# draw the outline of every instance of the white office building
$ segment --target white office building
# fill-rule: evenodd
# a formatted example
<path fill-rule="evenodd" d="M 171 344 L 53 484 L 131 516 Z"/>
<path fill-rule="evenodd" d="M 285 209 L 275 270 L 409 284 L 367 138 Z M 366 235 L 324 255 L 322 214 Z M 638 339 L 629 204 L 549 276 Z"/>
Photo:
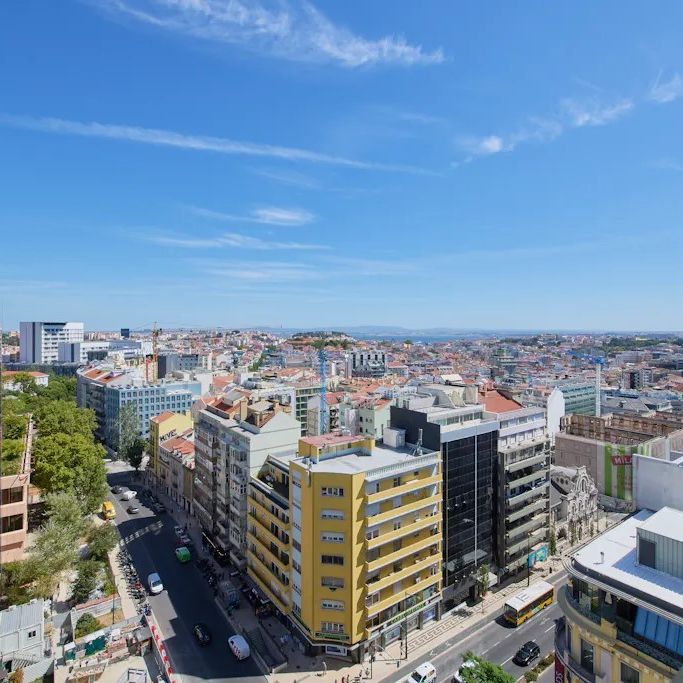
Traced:
<path fill-rule="evenodd" d="M 84 324 L 80 322 L 20 322 L 20 363 L 45 364 L 59 362 L 59 347 L 60 343 L 82 342 L 84 338 Z"/>
<path fill-rule="evenodd" d="M 65 342 L 60 342 L 58 348 L 58 362 L 80 363 L 84 364 L 95 357 L 98 352 L 108 352 L 110 348 L 110 341 L 95 341 Z"/>

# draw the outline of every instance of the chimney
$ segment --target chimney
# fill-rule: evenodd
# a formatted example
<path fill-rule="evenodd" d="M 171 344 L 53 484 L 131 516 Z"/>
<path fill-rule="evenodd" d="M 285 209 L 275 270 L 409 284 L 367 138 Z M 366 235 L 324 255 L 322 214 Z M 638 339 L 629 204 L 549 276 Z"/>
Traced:
<path fill-rule="evenodd" d="M 604 551 L 602 551 L 600 552 L 601 564 L 604 564 L 604 559 L 605 555 Z"/>

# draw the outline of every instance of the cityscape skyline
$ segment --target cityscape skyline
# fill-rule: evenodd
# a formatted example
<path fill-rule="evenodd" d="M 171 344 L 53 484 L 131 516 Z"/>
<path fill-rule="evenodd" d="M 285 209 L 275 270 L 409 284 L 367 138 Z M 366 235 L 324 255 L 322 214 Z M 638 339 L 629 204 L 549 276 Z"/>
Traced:
<path fill-rule="evenodd" d="M 665 274 L 677 269 L 683 152 L 680 140 L 683 50 L 677 38 L 683 8 L 670 3 L 669 12 L 653 16 L 632 3 L 618 4 L 620 23 L 609 20 L 618 5 L 592 7 L 590 18 L 541 3 L 523 13 L 497 2 L 494 10 L 436 4 L 429 13 L 383 1 L 363 10 L 320 3 L 173 3 L 99 0 L 44 7 L 33 1 L 3 8 L 0 48 L 3 62 L 0 137 L 5 162 L 0 174 L 6 197 L 0 211 L 4 249 L 0 251 L 0 301 L 6 328 L 24 319 L 85 319 L 95 329 L 150 325 L 152 317 L 169 326 L 310 327 L 365 324 L 486 329 L 666 330 L 675 325 L 670 314 L 683 294 L 683 285 Z M 36 262 L 51 266 L 29 272 L 16 253 L 30 253 Z M 666 283 L 652 304 L 654 283 L 663 277 Z"/>

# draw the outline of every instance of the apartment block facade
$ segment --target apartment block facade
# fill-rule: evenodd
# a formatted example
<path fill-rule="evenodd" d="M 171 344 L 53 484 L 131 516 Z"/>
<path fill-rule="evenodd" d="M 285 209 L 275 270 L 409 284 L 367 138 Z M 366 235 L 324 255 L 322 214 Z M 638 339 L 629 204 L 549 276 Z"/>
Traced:
<path fill-rule="evenodd" d="M 539 407 L 523 407 L 515 401 L 507 398 L 496 392 L 489 392 L 481 398 L 487 409 L 485 414 L 499 421 L 496 485 L 495 561 L 499 580 L 522 570 L 537 557 L 544 559 L 548 552 L 547 544 L 550 528 L 550 464 L 551 456 L 544 409 Z"/>
<path fill-rule="evenodd" d="M 441 453 L 443 530 L 444 539 L 443 592 L 444 605 L 448 608 L 475 594 L 476 574 L 479 567 L 485 564 L 491 568 L 495 559 L 495 544 L 494 539 L 496 527 L 495 487 L 498 464 L 498 437 L 499 421 L 484 416 L 484 405 L 475 404 L 456 406 L 450 398 L 450 405 L 434 405 L 418 409 L 405 408 L 398 406 L 391 406 L 391 427 L 406 430 L 406 443 L 417 443 L 421 437 L 424 448 Z M 442 404 L 447 401 L 442 395 L 439 400 Z"/>
<path fill-rule="evenodd" d="M 294 453 L 301 434 L 301 426 L 283 406 L 264 401 L 249 404 L 245 397 L 230 405 L 218 402 L 198 412 L 195 421 L 195 459 L 194 510 L 204 531 L 222 552 L 229 556 L 232 562 L 242 569 L 246 567 L 247 531 L 247 489 L 251 475 L 258 472 L 269 455 L 283 452 Z"/>
<path fill-rule="evenodd" d="M 330 654 L 360 661 L 368 650 L 385 646 L 440 616 L 442 577 L 441 457 L 439 452 L 375 444 L 374 439 L 363 436 L 326 435 L 300 439 L 297 457 L 269 458 L 263 470 L 251 480 L 249 502 L 248 560 L 249 576 L 282 613 L 287 615 L 310 654 Z"/>
<path fill-rule="evenodd" d="M 662 508 L 659 512 L 642 511 L 628 518 L 573 554 L 565 563 L 569 576 L 569 583 L 558 590 L 558 602 L 564 616 L 558 625 L 555 638 L 555 680 L 559 683 L 664 683 L 680 680 L 683 663 L 683 542 L 680 531 L 683 527 L 683 512 L 672 508 Z"/>
<path fill-rule="evenodd" d="M 35 322 L 20 322 L 20 362 L 35 364 L 49 364 L 59 362 L 59 345 L 63 342 L 82 342 L 84 338 L 84 326 L 82 322 Z"/>

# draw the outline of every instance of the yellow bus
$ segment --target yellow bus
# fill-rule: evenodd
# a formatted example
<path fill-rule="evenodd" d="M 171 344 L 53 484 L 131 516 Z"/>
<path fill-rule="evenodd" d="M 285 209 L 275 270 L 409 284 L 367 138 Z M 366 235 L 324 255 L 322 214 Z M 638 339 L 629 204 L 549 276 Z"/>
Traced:
<path fill-rule="evenodd" d="M 102 505 L 102 515 L 104 519 L 110 520 L 116 518 L 116 512 L 113 503 L 109 501 L 105 501 Z"/>
<path fill-rule="evenodd" d="M 552 604 L 554 597 L 554 586 L 544 581 L 540 581 L 528 587 L 507 601 L 504 606 L 504 617 L 507 621 L 515 626 L 519 626 L 532 616 L 546 607 Z"/>

